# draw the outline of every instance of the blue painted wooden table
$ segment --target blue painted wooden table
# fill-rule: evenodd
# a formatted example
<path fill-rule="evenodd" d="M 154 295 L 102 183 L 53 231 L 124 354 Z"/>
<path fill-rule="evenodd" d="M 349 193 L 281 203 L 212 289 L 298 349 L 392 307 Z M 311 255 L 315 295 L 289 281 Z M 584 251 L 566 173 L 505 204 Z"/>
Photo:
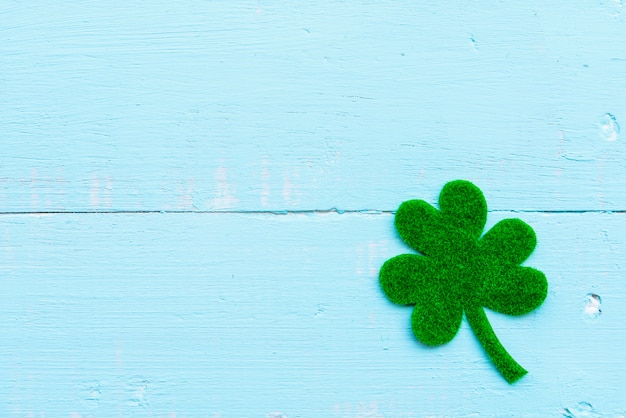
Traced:
<path fill-rule="evenodd" d="M 626 13 L 621 0 L 496 2 L 289 2 L 3 1 L 0 17 L 0 294 L 0 417 L 465 417 L 626 416 L 626 141 L 618 126 L 626 117 Z M 453 342 L 435 349 L 423 346 L 410 334 L 410 308 L 390 304 L 378 286 L 378 272 L 384 260 L 409 251 L 393 229 L 393 212 L 404 199 L 421 198 L 434 204 L 443 183 L 458 178 L 471 180 L 484 191 L 490 207 L 488 227 L 505 218 L 519 217 L 536 229 L 539 245 L 525 264 L 544 271 L 550 283 L 548 296 L 541 308 L 521 318 L 487 313 L 499 339 L 530 374 L 509 386 L 494 369 L 465 321 Z"/>

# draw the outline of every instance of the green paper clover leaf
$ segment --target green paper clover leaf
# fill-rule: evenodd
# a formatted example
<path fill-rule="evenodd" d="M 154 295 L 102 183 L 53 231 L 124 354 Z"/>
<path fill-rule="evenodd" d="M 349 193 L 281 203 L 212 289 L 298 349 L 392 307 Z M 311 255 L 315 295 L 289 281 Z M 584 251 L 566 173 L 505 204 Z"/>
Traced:
<path fill-rule="evenodd" d="M 480 189 L 468 181 L 456 180 L 446 184 L 440 193 L 438 210 L 422 200 L 410 200 L 402 203 L 395 215 L 395 227 L 404 242 L 421 254 L 403 254 L 387 260 L 381 268 L 379 279 L 383 291 L 393 303 L 405 305 L 415 305 L 411 318 L 412 330 L 418 340 L 429 346 L 443 345 L 453 339 L 459 329 L 464 313 L 474 333 L 495 366 L 509 383 L 515 382 L 527 373 L 509 354 L 499 341 L 484 311 L 484 307 L 508 315 L 522 315 L 530 312 L 542 304 L 547 295 L 548 284 L 545 275 L 536 269 L 519 265 L 529 257 L 536 245 L 536 237 L 532 228 L 519 219 L 504 219 L 482 236 L 487 217 L 487 204 Z"/>

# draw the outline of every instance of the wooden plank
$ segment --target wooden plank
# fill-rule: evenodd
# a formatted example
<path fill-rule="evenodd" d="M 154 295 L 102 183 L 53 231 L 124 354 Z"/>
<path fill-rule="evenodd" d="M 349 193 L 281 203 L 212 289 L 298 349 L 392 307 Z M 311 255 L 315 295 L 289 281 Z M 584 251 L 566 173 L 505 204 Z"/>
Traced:
<path fill-rule="evenodd" d="M 6 6 L 0 16 L 2 40 L 0 119 L 0 212 L 181 210 L 186 211 L 361 209 L 394 210 L 401 201 L 418 196 L 434 200 L 444 182 L 463 177 L 484 186 L 494 210 L 626 210 L 626 195 L 623 191 L 625 148 L 618 129 L 626 114 L 626 46 L 620 41 L 625 31 L 620 2 L 585 2 L 584 8 L 565 2 L 535 1 L 469 6 L 465 3 L 377 2 L 297 4 L 225 2 L 143 3 L 110 0 L 105 4 L 41 1 Z"/>
<path fill-rule="evenodd" d="M 453 416 L 626 416 L 624 326 L 626 290 L 622 275 L 625 246 L 624 139 L 619 127 L 626 113 L 624 18 L 621 1 L 482 3 L 476 6 L 461 2 L 327 2 L 304 4 L 221 2 L 59 2 L 4 3 L 0 17 L 0 261 L 3 300 L 0 328 L 0 416 L 276 417 Z M 407 326 L 410 309 L 389 304 L 377 286 L 377 272 L 384 260 L 408 250 L 394 234 L 391 212 L 405 199 L 422 198 L 434 203 L 443 184 L 458 177 L 472 180 L 483 189 L 490 205 L 490 223 L 518 213 L 538 231 L 539 247 L 528 263 L 544 271 L 550 280 L 550 295 L 539 311 L 519 319 L 488 313 L 499 338 L 530 374 L 515 386 L 508 386 L 493 369 L 466 325 L 449 345 L 433 350 L 418 345 Z"/>
<path fill-rule="evenodd" d="M 622 214 L 524 214 L 522 218 L 534 227 L 540 241 L 527 264 L 545 271 L 550 283 L 549 297 L 539 310 L 527 316 L 514 318 L 488 312 L 496 333 L 515 358 L 531 372 L 517 384 L 510 387 L 491 366 L 465 323 L 452 343 L 436 349 L 425 349 L 412 338 L 409 327 L 410 308 L 393 306 L 378 289 L 377 276 L 380 265 L 389 257 L 409 251 L 395 235 L 391 214 L 106 214 L 0 215 L 0 267 L 3 300 L 0 318 L 0 415 L 10 417 L 39 416 L 227 417 L 254 416 L 320 417 L 415 416 L 571 416 L 586 409 L 601 416 L 619 416 L 626 412 L 623 393 L 626 382 L 624 318 L 626 314 L 624 272 L 626 216 Z M 601 299 L 599 316 L 587 295 L 596 293 Z M 490 214 L 489 225 L 515 213 Z"/>

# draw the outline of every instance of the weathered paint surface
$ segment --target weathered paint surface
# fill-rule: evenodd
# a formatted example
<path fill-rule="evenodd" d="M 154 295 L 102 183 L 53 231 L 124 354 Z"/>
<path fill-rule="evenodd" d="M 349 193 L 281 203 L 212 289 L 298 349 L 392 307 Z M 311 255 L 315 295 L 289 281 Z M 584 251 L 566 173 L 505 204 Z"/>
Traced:
<path fill-rule="evenodd" d="M 0 292 L 0 417 L 188 417 L 603 416 L 626 417 L 626 256 L 626 140 L 619 126 L 626 118 L 626 13 L 621 1 L 545 2 L 343 2 L 110 2 L 4 2 L 0 16 Z M 498 337 L 530 374 L 513 387 L 506 384 L 490 364 L 466 324 L 447 346 L 429 350 L 416 342 L 409 329 L 410 308 L 394 306 L 385 299 L 377 285 L 378 268 L 388 258 L 408 250 L 394 233 L 392 212 L 404 199 L 421 198 L 434 202 L 445 181 L 467 178 L 483 189 L 491 208 L 489 225 L 506 217 L 521 217 L 535 228 L 540 244 L 527 263 L 545 272 L 551 285 L 548 298 L 539 310 L 519 319 L 488 313 Z"/>

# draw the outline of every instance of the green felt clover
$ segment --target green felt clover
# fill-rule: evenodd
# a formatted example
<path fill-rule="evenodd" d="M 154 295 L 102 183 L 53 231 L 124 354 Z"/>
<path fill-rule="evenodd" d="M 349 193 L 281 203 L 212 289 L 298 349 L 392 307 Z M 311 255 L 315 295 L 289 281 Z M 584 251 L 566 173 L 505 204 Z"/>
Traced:
<path fill-rule="evenodd" d="M 536 237 L 532 228 L 519 219 L 505 219 L 481 236 L 487 219 L 487 204 L 480 189 L 468 181 L 458 180 L 447 183 L 439 195 L 439 211 L 421 199 L 403 202 L 395 215 L 395 226 L 401 238 L 411 247 L 421 254 L 403 254 L 387 260 L 381 268 L 379 279 L 383 291 L 392 302 L 404 305 L 415 305 L 411 319 L 412 330 L 419 341 L 430 346 L 445 344 L 454 338 L 459 329 L 464 313 L 473 331 L 491 360 L 509 384 L 515 382 L 527 373 L 508 353 L 496 336 L 484 311 L 484 307 L 509 315 L 524 315 L 542 304 L 547 295 L 548 284 L 545 275 L 536 269 L 519 265 L 529 257 L 536 245 Z"/>

